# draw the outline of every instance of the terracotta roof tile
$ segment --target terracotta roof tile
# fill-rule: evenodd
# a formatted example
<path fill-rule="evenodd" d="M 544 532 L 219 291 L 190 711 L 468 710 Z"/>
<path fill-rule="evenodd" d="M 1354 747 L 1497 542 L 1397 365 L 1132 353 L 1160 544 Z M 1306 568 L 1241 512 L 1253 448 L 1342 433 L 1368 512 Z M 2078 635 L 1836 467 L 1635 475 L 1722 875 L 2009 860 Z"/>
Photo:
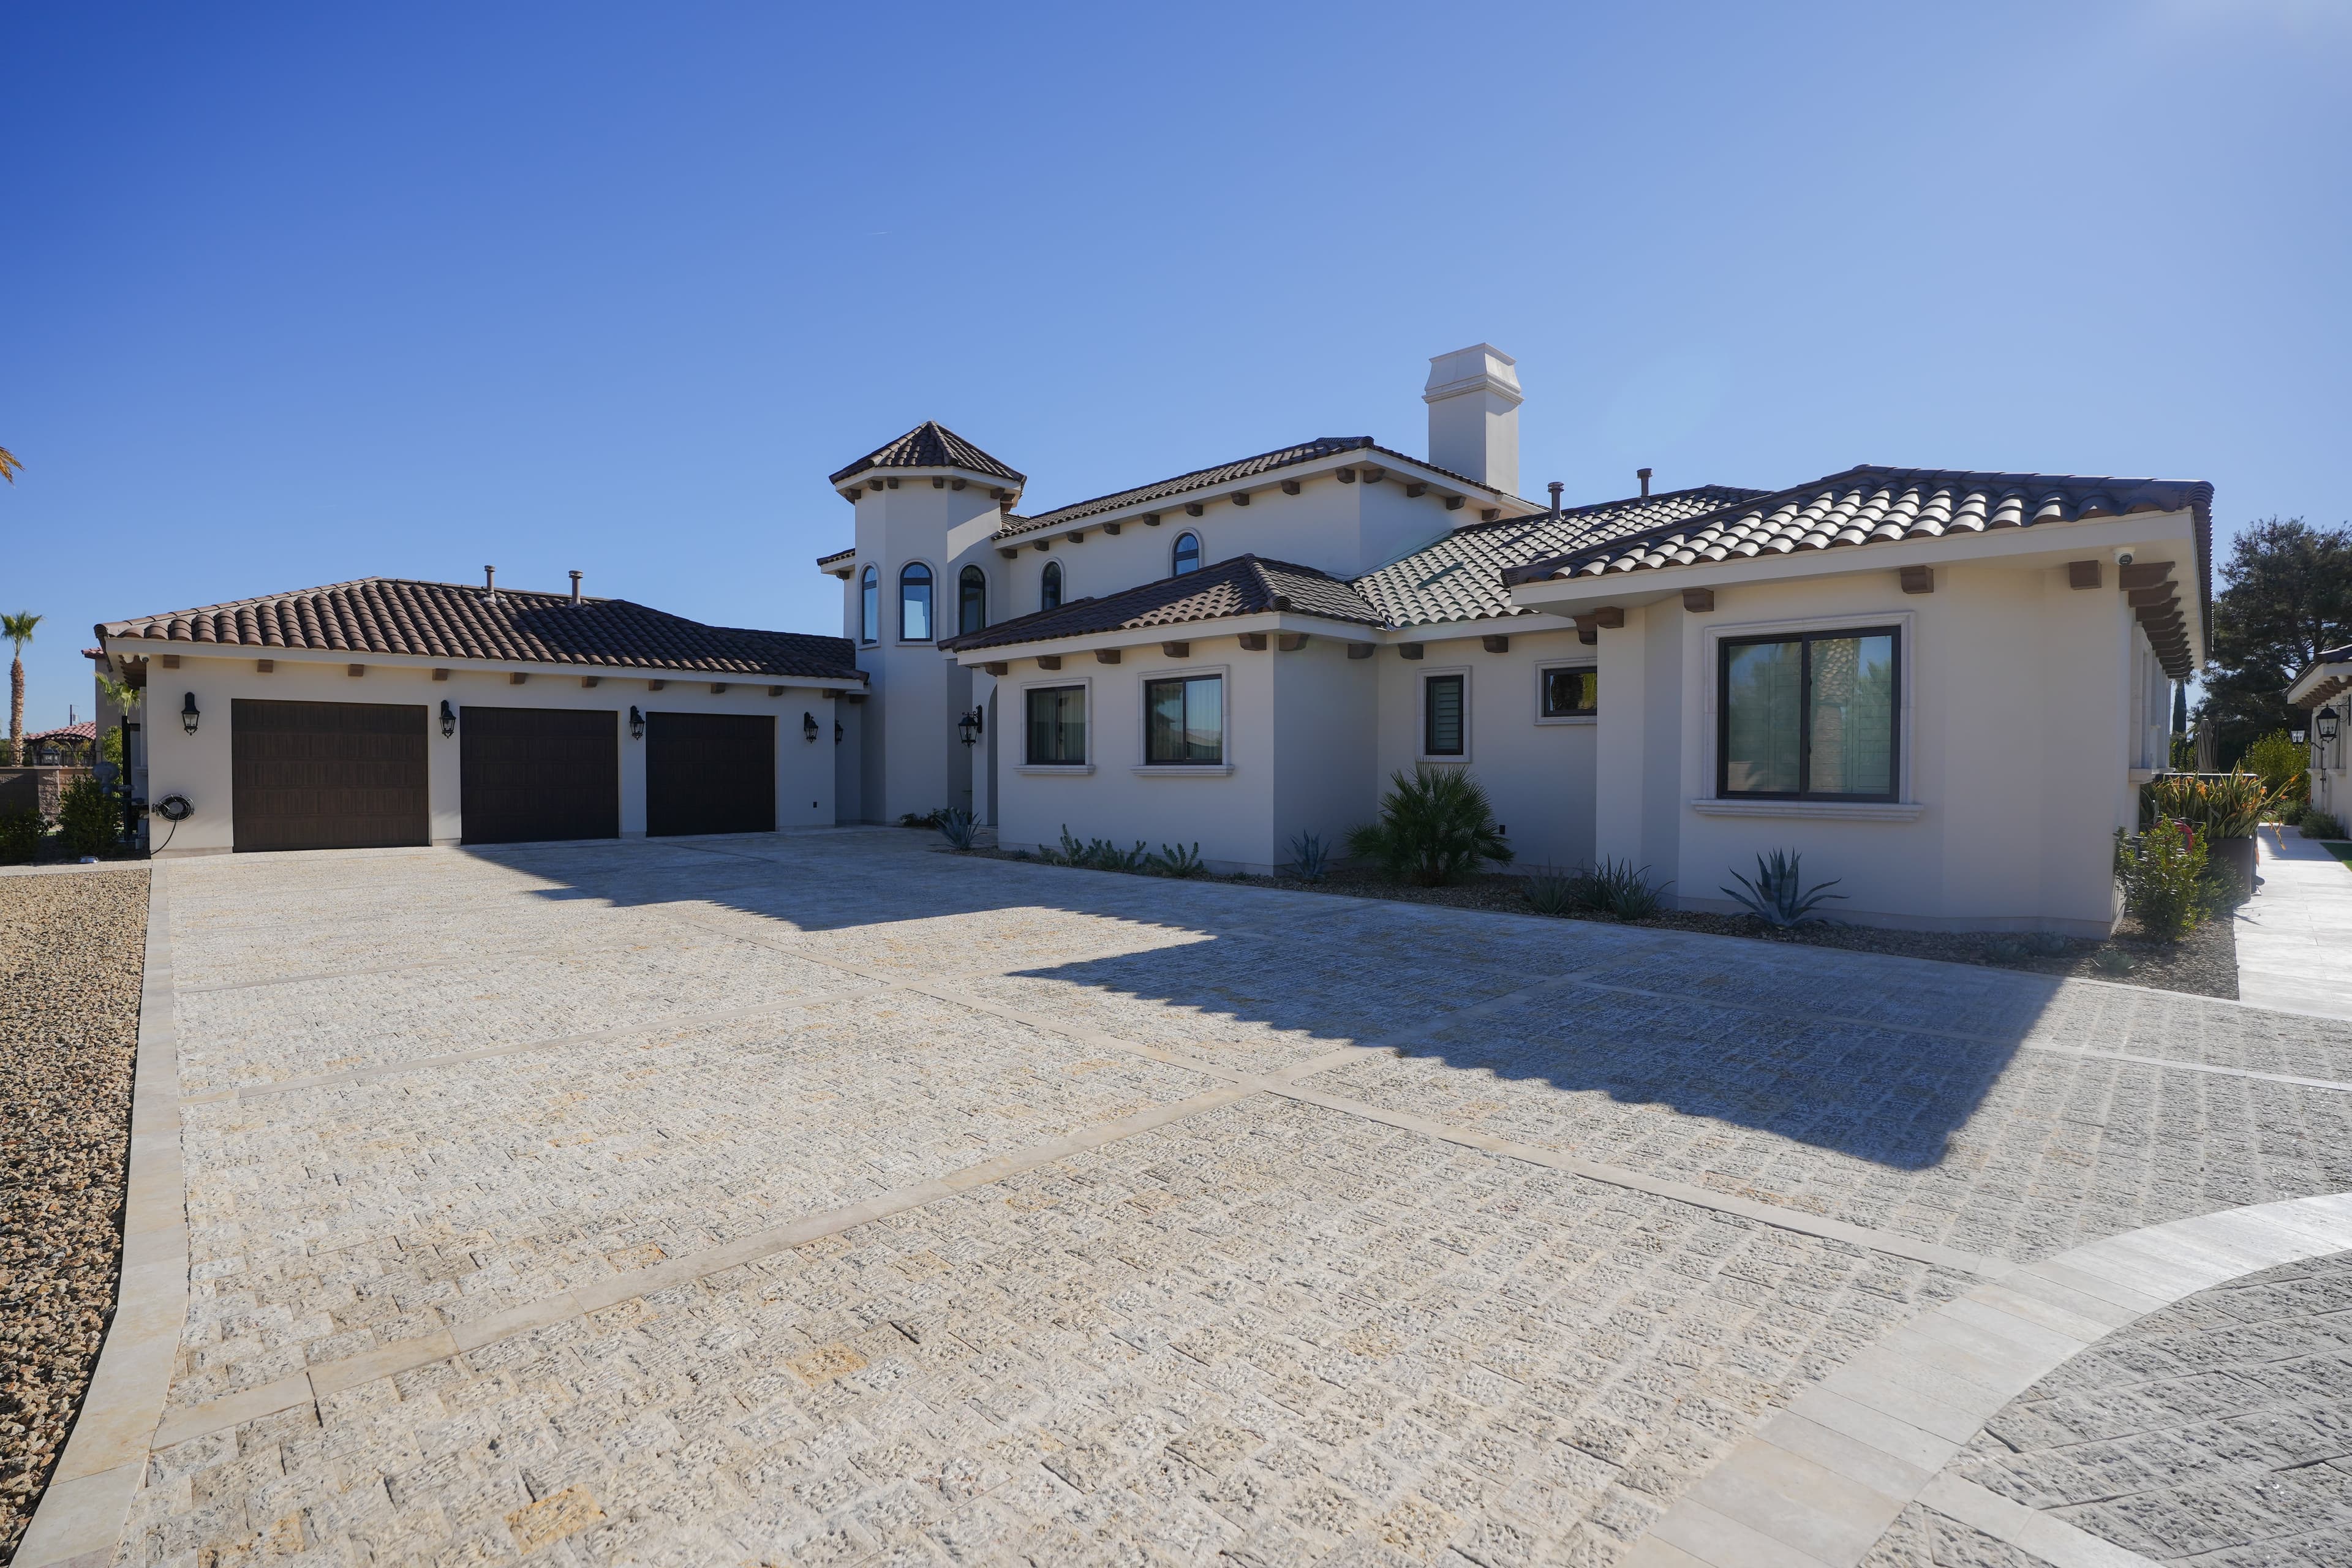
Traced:
<path fill-rule="evenodd" d="M 938 424 L 929 421 L 829 476 L 835 485 L 873 468 L 952 468 L 1009 481 L 1016 489 L 1025 484 L 1025 477 Z"/>
<path fill-rule="evenodd" d="M 942 648 L 958 651 L 1191 623 L 1281 610 L 1374 626 L 1381 624 L 1380 612 L 1349 584 L 1308 567 L 1244 554 L 1181 576 L 1163 579 L 1115 594 L 1079 601 L 992 626 L 982 631 L 942 642 Z"/>
<path fill-rule="evenodd" d="M 720 674 L 862 679 L 846 638 L 708 626 L 621 599 L 586 598 L 575 605 L 568 594 L 548 594 L 406 580 L 375 578 L 100 625 L 100 638 L 188 646 L 391 654 L 438 658 L 566 664 Z"/>

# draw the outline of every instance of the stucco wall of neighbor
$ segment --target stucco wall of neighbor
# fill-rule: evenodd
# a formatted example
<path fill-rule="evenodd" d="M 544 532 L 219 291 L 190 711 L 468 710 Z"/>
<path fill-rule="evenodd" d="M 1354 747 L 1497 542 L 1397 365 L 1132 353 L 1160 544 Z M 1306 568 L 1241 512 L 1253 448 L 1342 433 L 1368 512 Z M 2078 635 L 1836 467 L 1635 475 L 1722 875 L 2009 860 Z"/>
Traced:
<path fill-rule="evenodd" d="M 529 670 L 525 685 L 510 684 L 510 666 L 442 665 L 453 671 L 446 681 L 433 681 L 430 662 L 363 662 L 363 676 L 347 675 L 348 655 L 329 663 L 278 652 L 271 673 L 259 673 L 254 657 L 217 658 L 182 653 L 182 668 L 167 670 L 152 660 L 141 719 L 147 724 L 147 799 L 181 793 L 194 805 L 194 815 L 177 825 L 150 824 L 151 841 L 171 856 L 233 850 L 231 703 L 237 699 L 415 705 L 425 709 L 431 837 L 438 844 L 461 840 L 460 750 L 467 706 L 593 709 L 615 712 L 619 745 L 621 830 L 625 837 L 643 836 L 646 826 L 646 743 L 627 735 L 626 710 L 764 714 L 775 718 L 777 737 L 777 821 L 779 827 L 828 825 L 835 820 L 835 764 L 829 740 L 835 704 L 830 691 L 789 684 L 780 697 L 767 695 L 773 679 L 728 680 L 726 692 L 713 693 L 710 679 L 667 678 L 658 692 L 645 677 L 601 675 L 596 688 L 583 688 L 577 669 L 558 673 Z M 202 714 L 196 734 L 186 734 L 177 714 L 191 691 Z M 437 710 L 445 699 L 459 710 L 458 736 L 441 735 Z M 803 713 L 816 717 L 821 733 L 815 744 L 803 739 Z"/>
<path fill-rule="evenodd" d="M 1403 659 L 1394 646 L 1383 645 L 1376 657 L 1380 702 L 1379 749 L 1356 820 L 1369 819 L 1394 773 L 1411 773 L 1422 757 L 1423 724 L 1421 681 L 1425 673 L 1457 669 L 1468 674 L 1468 766 L 1486 791 L 1516 855 L 1508 869 L 1523 872 L 1539 867 L 1579 868 L 1591 862 L 1594 851 L 1596 720 L 1538 722 L 1538 669 L 1551 665 L 1593 668 L 1596 650 L 1580 644 L 1572 629 L 1528 632 L 1500 621 L 1486 628 L 1511 638 L 1507 653 L 1485 652 L 1481 635 L 1428 637 L 1420 661 Z M 1604 685 L 1598 704 L 1606 712 L 1611 700 Z"/>
<path fill-rule="evenodd" d="M 1062 670 L 1044 671 L 1034 659 L 1016 660 L 996 682 L 1000 845 L 1010 849 L 1057 846 L 1064 827 L 1081 841 L 1102 837 L 1128 848 L 1139 839 L 1154 853 L 1164 844 L 1195 844 L 1214 870 L 1265 873 L 1287 854 L 1276 855 L 1277 660 L 1303 656 L 1242 651 L 1234 637 L 1192 640 L 1188 658 L 1170 658 L 1155 645 L 1124 649 L 1118 665 L 1101 665 L 1089 651 L 1066 654 Z M 1143 684 L 1154 676 L 1223 673 L 1227 773 L 1144 765 Z M 1068 685 L 1087 688 L 1087 763 L 1083 770 L 1038 769 L 1024 763 L 1026 691 L 1036 687 Z"/>
<path fill-rule="evenodd" d="M 2062 565 L 1939 566 L 1933 594 L 1904 595 L 1894 573 L 1751 584 L 1718 589 L 1714 611 L 1693 615 L 1674 599 L 1626 609 L 1624 627 L 1601 630 L 1596 815 L 1599 852 L 1650 865 L 1680 908 L 1735 910 L 1721 889 L 1775 847 L 1801 852 L 1808 883 L 1837 879 L 1847 900 L 1831 906 L 1838 919 L 1939 929 L 2051 929 L 2092 935 L 2110 930 L 2116 910 L 2110 859 L 2113 831 L 2133 810 L 2139 716 L 2133 704 L 2133 664 L 2146 646 L 2116 590 L 2072 591 Z M 1745 803 L 1743 815 L 1717 814 L 1693 805 L 1716 795 L 1717 645 L 1720 637 L 1889 625 L 1902 628 L 1903 737 L 1901 814 L 1790 803 Z"/>

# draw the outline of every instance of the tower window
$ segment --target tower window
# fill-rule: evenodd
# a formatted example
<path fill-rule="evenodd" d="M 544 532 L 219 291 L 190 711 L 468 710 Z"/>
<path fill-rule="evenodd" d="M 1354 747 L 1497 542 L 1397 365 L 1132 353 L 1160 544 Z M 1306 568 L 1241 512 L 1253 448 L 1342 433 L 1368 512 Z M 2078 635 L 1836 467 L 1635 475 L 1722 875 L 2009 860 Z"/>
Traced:
<path fill-rule="evenodd" d="M 986 581 L 984 573 L 978 565 L 966 565 L 959 574 L 958 635 L 969 635 L 984 629 L 986 625 Z"/>
<path fill-rule="evenodd" d="M 877 641 L 878 635 L 878 569 L 872 563 L 864 568 L 861 578 L 858 637 L 861 643 L 871 644 Z"/>
<path fill-rule="evenodd" d="M 929 641 L 932 637 L 932 574 L 929 567 L 920 563 L 909 563 L 901 572 L 901 639 L 910 641 Z"/>
<path fill-rule="evenodd" d="M 1180 575 L 1199 570 L 1202 563 L 1201 542 L 1196 533 L 1188 531 L 1180 534 L 1174 542 L 1171 556 L 1172 574 Z"/>
<path fill-rule="evenodd" d="M 1061 607 L 1064 595 L 1064 575 L 1061 564 L 1057 561 L 1046 563 L 1041 577 L 1041 609 L 1049 610 Z"/>

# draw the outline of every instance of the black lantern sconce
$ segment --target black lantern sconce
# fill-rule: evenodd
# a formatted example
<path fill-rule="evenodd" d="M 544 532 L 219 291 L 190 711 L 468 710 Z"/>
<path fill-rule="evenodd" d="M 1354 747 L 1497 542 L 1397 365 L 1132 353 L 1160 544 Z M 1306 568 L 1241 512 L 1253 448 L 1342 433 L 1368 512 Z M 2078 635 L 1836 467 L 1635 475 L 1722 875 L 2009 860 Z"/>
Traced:
<path fill-rule="evenodd" d="M 2338 736 L 2339 716 L 2333 705 L 2321 710 L 2316 716 L 2317 731 L 2319 738 L 2323 743 L 2333 744 Z"/>
<path fill-rule="evenodd" d="M 446 738 L 453 736 L 457 727 L 457 713 L 448 700 L 442 700 L 439 709 L 439 720 L 441 733 Z"/>
<path fill-rule="evenodd" d="M 633 740 L 643 740 L 646 729 L 646 720 L 639 709 L 633 704 L 629 710 L 628 720 L 630 735 Z"/>
<path fill-rule="evenodd" d="M 820 727 L 813 713 L 804 710 L 803 731 L 805 741 L 813 744 L 819 739 Z"/>
<path fill-rule="evenodd" d="M 196 734 L 199 725 L 200 712 L 194 694 L 191 691 L 184 694 L 184 700 L 180 714 L 184 732 L 189 735 Z"/>
<path fill-rule="evenodd" d="M 840 721 L 836 720 L 834 726 L 835 731 L 835 739 L 836 745 L 843 743 L 845 734 L 845 727 Z"/>
<path fill-rule="evenodd" d="M 961 742 L 968 747 L 975 744 L 983 731 L 983 711 L 977 706 L 972 710 L 961 714 L 956 721 Z"/>

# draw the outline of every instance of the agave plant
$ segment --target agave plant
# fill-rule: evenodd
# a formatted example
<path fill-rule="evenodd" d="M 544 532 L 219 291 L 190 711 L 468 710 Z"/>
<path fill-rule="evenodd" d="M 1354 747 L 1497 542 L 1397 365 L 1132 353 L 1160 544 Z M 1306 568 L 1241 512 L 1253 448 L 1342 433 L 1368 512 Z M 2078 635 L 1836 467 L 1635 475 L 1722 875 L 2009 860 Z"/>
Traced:
<path fill-rule="evenodd" d="M 1464 769 L 1422 767 L 1411 777 L 1396 773 L 1375 821 L 1354 828 L 1347 837 L 1349 850 L 1380 862 L 1392 878 L 1425 886 L 1444 885 L 1474 872 L 1487 862 L 1508 862 L 1514 856 L 1495 822 L 1488 798 L 1477 782 Z"/>
<path fill-rule="evenodd" d="M 1199 852 L 1199 845 L 1197 841 L 1190 846 L 1162 844 L 1160 853 L 1150 858 L 1151 868 L 1164 875 L 1178 878 L 1192 878 L 1204 874 L 1206 867 Z"/>
<path fill-rule="evenodd" d="M 1534 868 L 1521 883 L 1521 894 L 1538 913 L 1549 916 L 1563 916 L 1577 911 L 1583 904 L 1580 878 L 1575 874 L 1557 867 L 1546 865 Z"/>
<path fill-rule="evenodd" d="M 1291 844 L 1295 858 L 1287 869 L 1298 879 L 1311 883 L 1321 882 L 1328 874 L 1328 850 L 1318 834 L 1303 834 L 1293 837 Z"/>
<path fill-rule="evenodd" d="M 1777 849 L 1768 858 L 1758 856 L 1758 874 L 1754 881 L 1736 872 L 1731 873 L 1745 891 L 1726 887 L 1721 889 L 1758 918 L 1777 928 L 1789 929 L 1827 918 L 1815 910 L 1820 903 L 1831 899 L 1843 900 L 1848 896 L 1827 892 L 1842 879 L 1820 883 L 1810 889 L 1801 889 L 1801 855 Z"/>
<path fill-rule="evenodd" d="M 935 825 L 952 848 L 958 851 L 970 851 L 975 847 L 977 835 L 976 818 L 970 810 L 960 807 L 949 807 L 935 814 Z"/>

